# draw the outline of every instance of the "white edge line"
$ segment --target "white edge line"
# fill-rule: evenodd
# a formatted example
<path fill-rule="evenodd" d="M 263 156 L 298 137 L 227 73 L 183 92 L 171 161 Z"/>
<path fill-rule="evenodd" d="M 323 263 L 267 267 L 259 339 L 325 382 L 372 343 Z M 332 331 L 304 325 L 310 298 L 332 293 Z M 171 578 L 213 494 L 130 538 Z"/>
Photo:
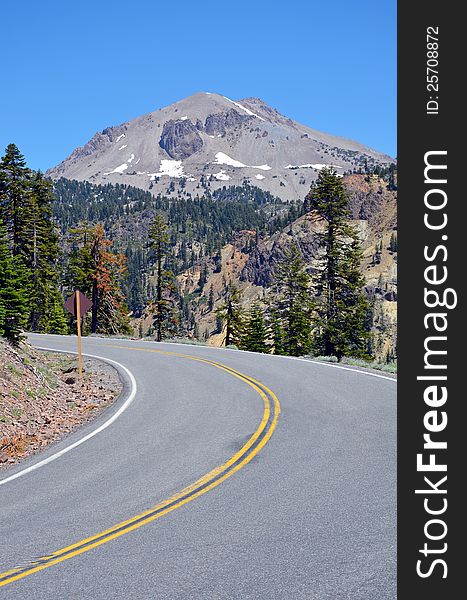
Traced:
<path fill-rule="evenodd" d="M 320 365 L 337 368 L 343 370 L 355 372 L 366 375 L 391 381 L 397 383 L 397 378 L 366 371 L 361 370 L 357 368 L 352 368 L 325 362 L 324 361 L 320 361 L 304 359 L 298 359 L 305 362 L 309 362 Z"/>
<path fill-rule="evenodd" d="M 106 421 L 100 426 L 79 440 L 46 458 L 41 461 L 30 466 L 0 481 L 0 485 L 5 484 L 52 462 L 90 439 L 107 428 L 128 408 L 135 398 L 137 391 L 136 379 L 129 369 L 120 363 L 114 360 L 91 354 L 82 354 L 85 356 L 101 360 L 105 362 L 113 364 L 121 368 L 130 379 L 131 389 L 129 396 L 120 408 Z M 58 350 L 51 348 L 34 346 L 40 350 L 45 350 L 69 354 L 77 354 L 77 352 Z"/>

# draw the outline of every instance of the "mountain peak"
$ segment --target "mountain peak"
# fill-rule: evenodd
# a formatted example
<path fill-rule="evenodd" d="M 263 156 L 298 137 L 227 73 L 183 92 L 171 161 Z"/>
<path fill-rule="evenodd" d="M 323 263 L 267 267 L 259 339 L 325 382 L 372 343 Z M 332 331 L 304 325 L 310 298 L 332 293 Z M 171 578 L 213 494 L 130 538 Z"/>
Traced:
<path fill-rule="evenodd" d="M 288 118 L 259 98 L 251 97 L 235 100 L 218 93 L 203 91 L 120 125 L 107 128 L 96 134 L 85 146 L 77 148 L 70 156 L 56 167 L 48 171 L 48 175 L 56 179 L 62 177 L 99 183 L 121 183 L 164 194 L 175 185 L 194 196 L 204 193 L 202 188 L 208 180 L 210 189 L 232 185 L 241 185 L 246 181 L 285 199 L 302 199 L 323 166 L 334 166 L 339 174 L 368 165 L 393 163 L 391 158 L 355 142 L 315 131 Z"/>

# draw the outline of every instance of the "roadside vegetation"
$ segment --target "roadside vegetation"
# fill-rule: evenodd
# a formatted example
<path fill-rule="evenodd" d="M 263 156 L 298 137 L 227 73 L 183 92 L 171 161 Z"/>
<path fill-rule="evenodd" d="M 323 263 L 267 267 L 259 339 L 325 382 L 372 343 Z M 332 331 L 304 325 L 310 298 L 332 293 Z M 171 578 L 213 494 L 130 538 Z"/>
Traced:
<path fill-rule="evenodd" d="M 340 364 L 372 369 L 394 374 L 397 374 L 397 361 L 382 362 L 373 360 L 365 360 L 360 358 L 350 357 L 343 357 Z M 315 356 L 311 355 L 307 358 L 318 361 L 325 362 L 335 363 L 339 362 L 336 356 Z"/>
<path fill-rule="evenodd" d="M 14 463 L 28 455 L 32 454 L 68 434 L 79 425 L 95 417 L 104 408 L 110 405 L 123 388 L 116 371 L 108 365 L 91 359 L 85 359 L 83 380 L 79 381 L 76 369 L 76 358 L 61 354 L 40 352 L 23 343 L 14 346 L 6 341 L 0 339 L 0 468 Z"/>

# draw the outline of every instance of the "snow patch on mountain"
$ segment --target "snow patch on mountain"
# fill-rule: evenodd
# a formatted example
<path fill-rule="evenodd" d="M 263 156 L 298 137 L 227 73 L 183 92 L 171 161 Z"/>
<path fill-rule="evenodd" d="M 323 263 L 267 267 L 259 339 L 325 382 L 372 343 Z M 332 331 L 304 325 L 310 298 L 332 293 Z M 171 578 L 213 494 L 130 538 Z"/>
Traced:
<path fill-rule="evenodd" d="M 159 172 L 155 173 L 148 173 L 148 175 L 153 182 L 156 177 L 167 176 L 177 178 L 183 177 L 183 168 L 182 161 L 173 160 L 167 159 L 162 159 L 159 169 Z"/>
<path fill-rule="evenodd" d="M 119 149 L 120 150 L 121 150 L 127 147 L 127 144 L 122 145 Z"/>
<path fill-rule="evenodd" d="M 262 165 L 247 165 L 237 160 L 232 158 L 226 154 L 222 152 L 218 152 L 215 156 L 214 164 L 226 165 L 239 168 L 245 167 L 246 168 L 251 168 L 263 170 L 271 170 L 272 167 L 266 164 Z"/>
<path fill-rule="evenodd" d="M 231 177 L 222 170 L 217 173 L 213 174 L 214 177 L 219 180 L 223 181 L 227 181 L 231 179 Z"/>
<path fill-rule="evenodd" d="M 116 140 L 115 143 L 118 143 L 120 139 L 121 139 L 126 136 L 125 135 L 124 133 L 120 135 L 119 135 Z"/>
<path fill-rule="evenodd" d="M 260 174 L 256 174 L 255 177 L 257 180 L 261 180 L 265 179 L 265 176 Z"/>
<path fill-rule="evenodd" d="M 222 152 L 218 152 L 215 156 L 215 164 L 223 164 L 235 167 L 246 167 L 247 165 L 230 157 L 226 154 Z"/>
<path fill-rule="evenodd" d="M 122 174 L 127 168 L 128 170 L 128 165 L 127 163 L 123 163 L 111 171 L 104 173 L 104 175 L 108 175 L 114 173 L 118 173 Z"/>

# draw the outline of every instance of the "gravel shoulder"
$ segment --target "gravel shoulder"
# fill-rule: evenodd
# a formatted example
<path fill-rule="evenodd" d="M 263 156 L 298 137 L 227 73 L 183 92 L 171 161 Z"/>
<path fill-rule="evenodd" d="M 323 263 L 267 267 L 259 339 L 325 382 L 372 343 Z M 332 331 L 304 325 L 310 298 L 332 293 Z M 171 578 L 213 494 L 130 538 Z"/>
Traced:
<path fill-rule="evenodd" d="M 111 365 L 95 359 L 83 358 L 83 381 L 79 382 L 76 356 L 36 350 L 26 343 L 14 348 L 4 341 L 0 341 L 0 471 L 42 450 L 50 444 L 63 438 L 81 425 L 93 419 L 113 403 L 122 391 L 123 385 L 116 370 Z"/>

